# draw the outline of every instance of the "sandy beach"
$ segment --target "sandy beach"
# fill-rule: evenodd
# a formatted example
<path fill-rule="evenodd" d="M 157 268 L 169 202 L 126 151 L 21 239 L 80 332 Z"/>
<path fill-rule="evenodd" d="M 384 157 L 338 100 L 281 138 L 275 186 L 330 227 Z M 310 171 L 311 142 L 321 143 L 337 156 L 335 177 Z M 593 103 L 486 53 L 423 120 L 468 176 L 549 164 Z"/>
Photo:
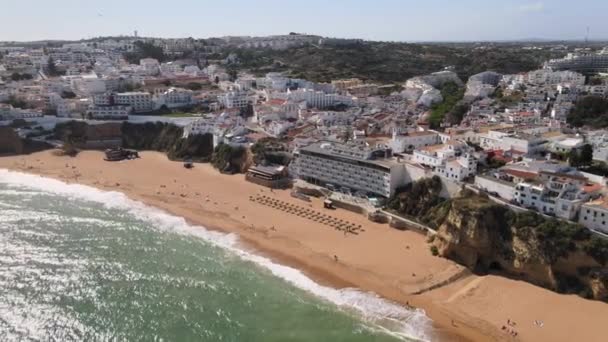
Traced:
<path fill-rule="evenodd" d="M 31 155 L 0 158 L 0 168 L 43 175 L 71 183 L 80 183 L 106 190 L 123 192 L 132 198 L 183 217 L 193 223 L 209 228 L 238 234 L 246 247 L 271 257 L 281 263 L 296 267 L 321 283 L 337 287 L 354 287 L 373 292 L 392 300 L 424 309 L 438 331 L 436 341 L 604 341 L 603 330 L 608 314 L 608 304 L 557 294 L 524 282 L 496 276 L 475 276 L 463 267 L 448 260 L 432 256 L 424 235 L 411 231 L 398 231 L 386 225 L 370 222 L 363 216 L 343 210 L 326 211 L 318 198 L 309 203 L 290 197 L 289 190 L 273 191 L 245 181 L 243 175 L 222 175 L 209 165 L 201 164 L 190 170 L 183 168 L 181 163 L 168 161 L 162 153 L 141 152 L 142 159 L 114 163 L 104 162 L 102 152 L 84 151 L 74 158 L 54 156 L 51 150 Z M 344 233 L 327 223 L 340 221 L 357 228 L 357 234 Z M 290 212 L 254 199 L 262 196 L 295 208 Z M 517 331 L 516 337 L 506 330 Z"/>

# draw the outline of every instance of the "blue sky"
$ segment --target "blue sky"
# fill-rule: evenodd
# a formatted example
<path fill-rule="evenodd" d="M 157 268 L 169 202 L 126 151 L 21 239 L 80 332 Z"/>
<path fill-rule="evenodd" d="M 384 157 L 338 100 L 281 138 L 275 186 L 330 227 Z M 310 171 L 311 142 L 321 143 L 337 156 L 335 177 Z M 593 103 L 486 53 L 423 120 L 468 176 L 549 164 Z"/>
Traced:
<path fill-rule="evenodd" d="M 142 36 L 169 37 L 214 37 L 228 35 L 259 35 L 284 34 L 291 31 L 335 37 L 348 37 L 379 40 L 408 41 L 435 40 L 497 40 L 531 38 L 584 39 L 586 27 L 590 27 L 592 39 L 608 39 L 608 0 L 372 0 L 139 0 L 0 0 L 0 40 L 75 39 L 106 35 L 131 34 L 136 28 Z"/>

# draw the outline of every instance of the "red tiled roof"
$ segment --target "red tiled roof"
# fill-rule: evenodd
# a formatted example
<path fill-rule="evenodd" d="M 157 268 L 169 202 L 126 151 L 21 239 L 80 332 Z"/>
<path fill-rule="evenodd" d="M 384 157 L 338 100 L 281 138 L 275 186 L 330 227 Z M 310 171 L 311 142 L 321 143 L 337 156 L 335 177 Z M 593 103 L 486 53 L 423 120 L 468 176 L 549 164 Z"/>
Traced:
<path fill-rule="evenodd" d="M 597 183 L 588 183 L 583 186 L 583 190 L 587 193 L 590 193 L 598 191 L 601 189 L 602 189 L 602 185 Z"/>
<path fill-rule="evenodd" d="M 266 103 L 269 103 L 267 104 L 274 105 L 282 105 L 286 103 L 286 100 L 278 99 L 272 99 Z"/>
<path fill-rule="evenodd" d="M 533 172 L 529 172 L 525 171 L 510 169 L 503 169 L 503 172 L 512 176 L 515 177 L 523 179 L 533 179 L 537 177 L 537 174 Z"/>

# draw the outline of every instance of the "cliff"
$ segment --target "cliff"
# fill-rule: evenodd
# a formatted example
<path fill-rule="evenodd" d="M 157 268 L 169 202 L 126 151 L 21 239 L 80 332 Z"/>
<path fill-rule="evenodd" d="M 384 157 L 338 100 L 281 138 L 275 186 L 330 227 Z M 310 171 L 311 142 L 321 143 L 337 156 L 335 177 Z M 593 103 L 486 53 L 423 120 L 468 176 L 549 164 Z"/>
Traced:
<path fill-rule="evenodd" d="M 26 138 L 21 138 L 12 127 L 0 127 L 0 155 L 15 155 L 32 153 L 52 148 L 52 146 L 46 143 Z"/>
<path fill-rule="evenodd" d="M 55 129 L 54 138 L 63 141 L 69 141 L 79 148 L 101 149 L 121 145 L 126 148 L 141 150 L 151 150 L 167 153 L 168 158 L 172 160 L 182 160 L 186 158 L 191 158 L 196 161 L 205 162 L 210 161 L 213 151 L 213 138 L 211 134 L 189 136 L 188 138 L 183 138 L 183 129 L 175 125 L 158 122 L 152 122 L 137 124 L 126 122 L 112 122 L 100 124 L 90 125 L 82 121 L 70 121 L 65 123 L 58 124 Z"/>
<path fill-rule="evenodd" d="M 442 204 L 443 212 L 435 220 L 439 223 L 436 236 L 432 241 L 433 248 L 439 255 L 453 260 L 479 273 L 495 272 L 527 281 L 563 293 L 575 293 L 585 297 L 608 301 L 608 241 L 593 234 L 581 226 L 543 217 L 535 213 L 516 213 L 481 196 L 465 191 L 461 196 Z"/>
<path fill-rule="evenodd" d="M 20 138 L 13 128 L 9 127 L 0 127 L 0 154 L 23 154 L 23 144 Z"/>

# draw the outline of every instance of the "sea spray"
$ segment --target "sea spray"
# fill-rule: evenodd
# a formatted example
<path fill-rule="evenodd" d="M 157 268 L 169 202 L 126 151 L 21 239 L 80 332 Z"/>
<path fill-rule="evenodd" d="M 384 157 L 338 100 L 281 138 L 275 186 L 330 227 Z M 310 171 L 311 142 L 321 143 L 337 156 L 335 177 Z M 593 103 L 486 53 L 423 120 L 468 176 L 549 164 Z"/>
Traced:
<path fill-rule="evenodd" d="M 394 336 L 424 340 L 430 340 L 431 323 L 422 310 L 410 310 L 400 305 L 381 298 L 374 294 L 354 289 L 336 289 L 319 285 L 300 271 L 291 267 L 278 264 L 267 258 L 252 253 L 240 247 L 236 235 L 207 230 L 203 227 L 188 224 L 185 219 L 167 213 L 161 210 L 130 199 L 122 193 L 102 190 L 78 184 L 69 184 L 53 179 L 5 170 L 0 170 L 0 182 L 8 185 L 8 190 L 3 190 L 5 194 L 22 193 L 23 187 L 29 189 L 25 196 L 35 196 L 45 192 L 52 193 L 76 200 L 95 202 L 109 209 L 123 210 L 156 228 L 163 231 L 196 236 L 214 245 L 229 251 L 243 259 L 254 263 L 268 270 L 275 276 L 295 286 L 332 303 L 345 310 L 356 312 L 377 329 Z M 10 186 L 18 187 L 22 190 L 12 190 Z"/>

